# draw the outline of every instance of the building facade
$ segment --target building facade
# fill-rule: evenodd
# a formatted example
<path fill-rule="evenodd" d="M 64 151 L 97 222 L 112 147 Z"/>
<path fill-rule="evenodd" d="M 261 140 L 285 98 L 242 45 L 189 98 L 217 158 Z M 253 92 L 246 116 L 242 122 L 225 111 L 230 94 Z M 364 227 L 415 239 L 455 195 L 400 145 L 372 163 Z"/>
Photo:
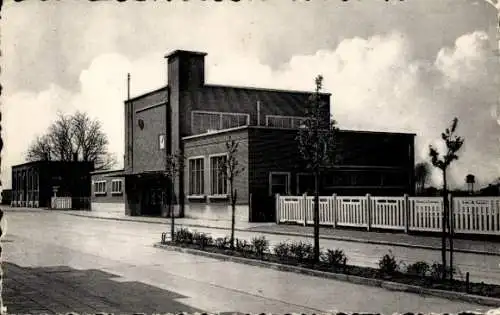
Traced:
<path fill-rule="evenodd" d="M 125 209 L 125 203 L 124 194 L 125 184 L 123 174 L 123 170 L 107 170 L 103 171 L 95 171 L 91 173 L 91 198 L 90 196 L 91 203 L 90 210 L 98 212 L 115 212 L 124 213 Z"/>
<path fill-rule="evenodd" d="M 240 221 L 270 221 L 274 219 L 274 194 L 301 194 L 312 190 L 312 180 L 300 157 L 296 140 L 297 130 L 304 118 L 304 108 L 312 92 L 287 91 L 206 84 L 204 80 L 204 59 L 206 54 L 186 51 L 175 51 L 167 56 L 168 83 L 165 87 L 125 101 L 125 210 L 128 215 L 150 215 L 167 216 L 168 201 L 174 199 L 176 215 L 208 219 L 229 219 L 229 206 L 228 185 L 222 178 L 218 170 L 226 157 L 225 144 L 229 137 L 239 142 L 238 161 L 244 168 L 234 182 L 238 193 L 237 206 L 237 216 Z M 413 194 L 414 135 L 352 131 L 342 130 L 339 134 L 342 160 L 323 176 L 322 193 L 355 194 L 365 193 L 390 195 L 408 193 Z M 184 169 L 172 184 L 165 175 L 167 155 L 182 152 L 185 158 Z M 326 124 L 330 118 L 330 94 L 321 94 L 324 104 L 322 118 Z M 171 185 L 174 185 L 175 196 L 170 197 Z"/>
<path fill-rule="evenodd" d="M 11 189 L 3 189 L 1 193 L 2 201 L 1 199 L 1 204 L 4 205 L 11 205 L 12 199 L 11 197 L 12 193 Z"/>
<path fill-rule="evenodd" d="M 58 161 L 36 161 L 17 165 L 12 167 L 12 200 L 11 205 L 15 207 L 38 207 L 47 208 L 51 206 L 51 198 L 54 196 L 72 198 L 72 207 L 75 209 L 83 209 L 88 207 L 88 201 L 90 197 L 90 188 L 88 184 L 90 181 L 90 173 L 94 170 L 93 162 Z"/>

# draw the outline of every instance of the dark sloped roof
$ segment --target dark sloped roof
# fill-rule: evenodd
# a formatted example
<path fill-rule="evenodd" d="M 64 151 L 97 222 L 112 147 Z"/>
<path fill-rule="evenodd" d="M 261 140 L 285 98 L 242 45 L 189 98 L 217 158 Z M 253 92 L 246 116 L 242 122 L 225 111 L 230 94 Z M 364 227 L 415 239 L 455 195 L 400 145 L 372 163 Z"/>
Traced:
<path fill-rule="evenodd" d="M 305 105 L 312 92 L 304 92 L 288 91 L 243 87 L 239 87 L 212 85 L 205 85 L 203 89 L 184 94 L 191 104 L 203 104 L 202 110 L 213 111 L 225 111 L 229 110 L 233 112 L 244 112 L 255 111 L 257 102 L 260 101 L 260 107 L 261 115 L 272 115 L 303 116 Z M 329 94 L 322 94 L 326 102 L 329 102 Z"/>

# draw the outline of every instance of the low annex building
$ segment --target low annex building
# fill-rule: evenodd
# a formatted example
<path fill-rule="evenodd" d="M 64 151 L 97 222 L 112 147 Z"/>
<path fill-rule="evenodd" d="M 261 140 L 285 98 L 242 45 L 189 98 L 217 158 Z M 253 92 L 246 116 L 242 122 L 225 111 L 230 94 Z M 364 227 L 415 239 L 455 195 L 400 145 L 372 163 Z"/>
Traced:
<path fill-rule="evenodd" d="M 207 84 L 204 79 L 205 53 L 177 50 L 167 56 L 168 85 L 161 88 L 125 101 L 125 154 L 124 167 L 125 187 L 124 191 L 125 209 L 127 215 L 146 215 L 167 216 L 170 185 L 175 185 L 175 215 L 195 218 L 230 220 L 228 185 L 221 177 L 218 168 L 226 157 L 225 144 L 229 137 L 239 142 L 238 161 L 245 169 L 236 179 L 236 188 L 238 193 L 237 218 L 244 221 L 273 221 L 275 213 L 274 206 L 274 195 L 300 194 L 312 192 L 314 185 L 300 157 L 295 137 L 304 115 L 305 105 L 312 92 L 303 92 Z M 321 194 L 357 195 L 369 193 L 373 195 L 398 195 L 414 193 L 414 134 L 340 130 L 341 154 L 340 162 L 333 166 L 322 178 Z M 165 176 L 167 154 L 182 152 L 185 157 L 185 167 L 173 184 Z M 323 119 L 327 122 L 330 118 L 330 94 L 324 93 L 322 97 L 325 103 Z"/>
<path fill-rule="evenodd" d="M 90 210 L 98 212 L 112 212 L 124 213 L 125 209 L 124 189 L 125 185 L 123 175 L 123 169 L 119 170 L 109 170 L 95 171 L 91 173 L 91 199 Z"/>

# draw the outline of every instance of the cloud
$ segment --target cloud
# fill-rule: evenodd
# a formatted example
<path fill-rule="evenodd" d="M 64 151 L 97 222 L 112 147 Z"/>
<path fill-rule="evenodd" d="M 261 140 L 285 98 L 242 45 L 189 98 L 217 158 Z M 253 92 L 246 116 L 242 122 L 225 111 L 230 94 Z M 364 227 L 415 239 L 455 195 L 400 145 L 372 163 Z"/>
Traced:
<path fill-rule="evenodd" d="M 221 48 L 207 51 L 207 82 L 212 83 L 306 90 L 313 90 L 315 75 L 322 74 L 325 78 L 325 91 L 332 93 L 332 112 L 342 128 L 369 130 L 413 132 L 417 134 L 416 143 L 417 161 L 428 160 L 428 145 L 440 139 L 440 134 L 456 115 L 460 119 L 458 133 L 466 139 L 459 161 L 450 170 L 451 184 L 462 185 L 466 174 L 473 173 L 482 185 L 500 176 L 499 150 L 500 146 L 500 121 L 496 75 L 500 73 L 498 61 L 492 53 L 491 40 L 485 32 L 472 32 L 459 37 L 451 46 L 440 49 L 431 61 L 418 58 L 414 41 L 402 32 L 395 31 L 365 38 L 355 36 L 341 41 L 334 50 L 323 49 L 311 54 L 296 54 L 277 70 L 262 62 L 253 52 L 236 49 L 229 53 Z M 102 54 L 92 60 L 79 75 L 79 90 L 73 93 L 55 85 L 40 93 L 17 93 L 5 99 L 6 145 L 2 166 L 2 179 L 7 187 L 10 182 L 9 166 L 22 161 L 21 153 L 37 133 L 43 132 L 58 110 L 68 111 L 83 110 L 100 120 L 111 141 L 110 149 L 120 159 L 123 155 L 123 101 L 126 97 L 126 72 L 132 73 L 132 94 L 135 95 L 164 85 L 166 81 L 166 67 L 162 52 L 144 54 L 132 60 L 118 53 Z M 30 127 L 21 124 L 27 112 L 43 119 L 29 119 Z M 440 184 L 439 173 L 433 172 L 433 184 Z"/>
<path fill-rule="evenodd" d="M 78 110 L 86 112 L 94 119 L 98 119 L 102 123 L 103 129 L 110 141 L 109 151 L 116 154 L 119 163 L 123 164 L 124 124 L 123 102 L 126 98 L 126 76 L 128 72 L 134 73 L 131 89 L 132 96 L 164 85 L 166 81 L 164 68 L 162 56 L 157 54 L 149 54 L 140 59 L 130 60 L 118 54 L 111 53 L 101 55 L 94 59 L 79 76 L 79 91 L 75 93 L 53 84 L 47 89 L 39 93 L 20 92 L 3 98 L 3 134 L 5 147 L 2 153 L 2 179 L 3 187 L 10 187 L 11 178 L 10 166 L 25 162 L 25 153 L 29 145 L 37 136 L 46 132 L 49 126 L 57 117 L 58 112 L 73 113 Z"/>

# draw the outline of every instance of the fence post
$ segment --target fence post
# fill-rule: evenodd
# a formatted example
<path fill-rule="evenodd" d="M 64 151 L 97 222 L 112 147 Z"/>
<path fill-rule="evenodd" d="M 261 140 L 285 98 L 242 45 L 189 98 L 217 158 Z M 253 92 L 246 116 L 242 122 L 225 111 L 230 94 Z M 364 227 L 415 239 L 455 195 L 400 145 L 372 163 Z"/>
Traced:
<path fill-rule="evenodd" d="M 306 226 L 307 224 L 307 205 L 308 207 L 307 198 L 307 193 L 304 193 L 303 195 L 303 199 L 302 203 L 303 205 L 302 209 L 303 213 L 303 217 L 304 221 L 303 226 Z"/>
<path fill-rule="evenodd" d="M 407 234 L 409 233 L 410 221 L 410 209 L 409 198 L 408 194 L 404 194 L 404 203 L 405 227 L 405 233 Z"/>
<path fill-rule="evenodd" d="M 275 200 L 276 222 L 278 225 L 280 222 L 280 195 L 278 194 L 275 195 Z"/>
<path fill-rule="evenodd" d="M 337 196 L 335 192 L 332 196 L 333 200 L 333 228 L 336 228 L 337 226 Z"/>
<path fill-rule="evenodd" d="M 367 222 L 367 231 L 370 231 L 371 229 L 372 214 L 371 207 L 371 203 L 370 194 L 366 194 L 366 200 Z"/>

